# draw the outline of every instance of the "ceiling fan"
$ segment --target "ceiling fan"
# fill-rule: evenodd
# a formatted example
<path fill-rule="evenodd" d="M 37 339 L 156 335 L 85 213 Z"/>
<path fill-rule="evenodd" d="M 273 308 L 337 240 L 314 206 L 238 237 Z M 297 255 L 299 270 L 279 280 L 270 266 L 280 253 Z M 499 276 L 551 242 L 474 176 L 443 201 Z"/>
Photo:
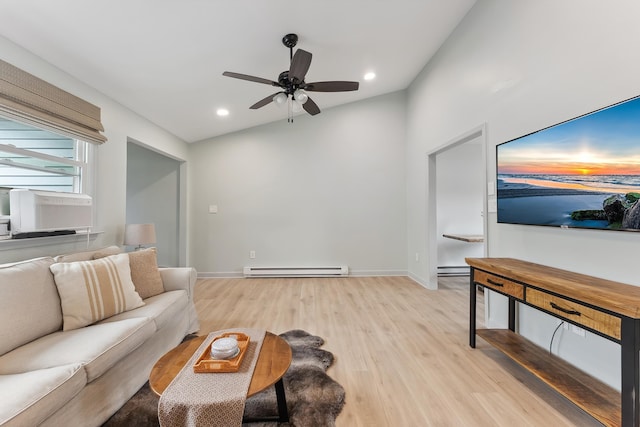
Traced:
<path fill-rule="evenodd" d="M 290 51 L 290 68 L 280 73 L 277 81 L 262 78 L 249 75 L 225 71 L 223 75 L 229 77 L 265 84 L 281 88 L 281 90 L 264 98 L 252 105 L 249 109 L 258 109 L 272 102 L 279 104 L 289 103 L 289 116 L 288 121 L 292 121 L 292 109 L 297 103 L 302 104 L 302 108 L 311 115 L 315 115 L 321 112 L 317 104 L 310 98 L 306 92 L 338 92 L 359 90 L 359 82 L 345 81 L 329 81 L 306 83 L 305 78 L 311 62 L 312 54 L 299 48 L 293 55 L 293 49 L 298 41 L 298 36 L 294 34 L 288 34 L 283 37 L 282 42 Z"/>

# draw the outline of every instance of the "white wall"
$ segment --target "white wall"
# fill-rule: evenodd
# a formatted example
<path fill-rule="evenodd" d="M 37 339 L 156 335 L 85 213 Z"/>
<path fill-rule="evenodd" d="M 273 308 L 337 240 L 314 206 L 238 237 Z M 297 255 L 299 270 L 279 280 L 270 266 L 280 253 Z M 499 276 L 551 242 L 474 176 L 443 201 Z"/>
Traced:
<path fill-rule="evenodd" d="M 640 3 L 629 0 L 610 2 L 595 0 L 542 0 L 530 1 L 485 0 L 477 3 L 446 43 L 408 90 L 407 162 L 408 188 L 408 253 L 425 252 L 426 230 L 425 224 L 426 200 L 425 152 L 482 123 L 487 122 L 487 171 L 490 179 L 495 179 L 495 145 L 550 125 L 640 94 L 640 57 L 636 55 L 640 33 L 637 18 L 640 14 Z M 634 266 L 640 236 L 636 233 L 576 230 L 497 224 L 494 213 L 489 218 L 489 255 L 515 257 L 640 286 Z M 560 355 L 615 386 L 619 386 L 619 350 L 617 346 L 591 334 L 581 339 L 563 333 L 560 338 Z M 535 312 L 524 310 L 520 317 L 523 333 L 542 346 L 548 346 L 555 322 Z M 409 268 L 412 275 L 423 278 L 427 275 L 427 265 L 410 259 Z M 498 305 L 490 301 L 492 310 L 502 314 Z"/>
<path fill-rule="evenodd" d="M 127 153 L 127 183 L 126 222 L 130 224 L 151 223 L 155 224 L 156 242 L 153 246 L 157 247 L 157 258 L 159 266 L 172 267 L 179 267 L 179 260 L 180 188 L 180 162 L 166 156 L 157 153 L 133 142 L 129 142 Z M 126 249 L 133 250 L 133 246 Z"/>
<path fill-rule="evenodd" d="M 190 196 L 192 202 L 192 260 L 200 275 L 238 275 L 244 266 L 298 266 L 347 265 L 356 273 L 406 274 L 405 147 L 405 93 L 400 92 L 325 110 L 318 116 L 297 115 L 293 124 L 287 124 L 284 111 L 281 121 L 195 144 L 191 147 Z M 218 205 L 218 214 L 208 214 L 208 205 Z M 256 251 L 256 259 L 249 259 L 250 251 Z"/>
<path fill-rule="evenodd" d="M 113 244 L 121 244 L 124 232 L 126 205 L 126 157 L 128 137 L 144 143 L 175 158 L 187 160 L 188 153 L 187 144 L 141 117 L 97 91 L 89 87 L 4 38 L 0 37 L 0 51 L 4 60 L 26 71 L 100 107 L 102 111 L 102 120 L 108 141 L 97 149 L 97 176 L 95 185 L 97 196 L 94 201 L 97 208 L 96 230 L 105 232 L 92 244 L 93 248 Z M 0 263 L 41 256 L 81 250 L 86 247 L 86 242 L 34 247 L 20 249 L 0 250 Z"/>

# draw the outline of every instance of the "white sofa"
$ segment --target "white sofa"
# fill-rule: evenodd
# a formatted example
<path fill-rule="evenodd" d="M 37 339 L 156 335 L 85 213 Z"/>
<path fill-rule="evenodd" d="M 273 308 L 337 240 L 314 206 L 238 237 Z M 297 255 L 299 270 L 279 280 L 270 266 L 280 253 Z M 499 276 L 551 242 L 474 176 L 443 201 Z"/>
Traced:
<path fill-rule="evenodd" d="M 0 426 L 100 426 L 114 413 L 147 381 L 150 370 L 159 357 L 179 343 L 186 335 L 197 331 L 199 326 L 193 300 L 196 272 L 191 268 L 159 268 L 163 289 L 161 293 L 143 300 L 144 305 L 73 330 L 63 330 L 63 304 L 50 266 L 57 262 L 73 262 L 93 259 L 97 252 L 90 251 L 68 257 L 41 258 L 0 266 Z"/>

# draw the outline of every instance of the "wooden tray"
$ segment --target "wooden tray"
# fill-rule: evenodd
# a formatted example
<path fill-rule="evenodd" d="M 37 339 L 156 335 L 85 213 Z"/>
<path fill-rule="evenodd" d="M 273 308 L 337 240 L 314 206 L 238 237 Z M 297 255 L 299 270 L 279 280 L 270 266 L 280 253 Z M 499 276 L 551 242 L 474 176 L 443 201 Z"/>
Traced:
<path fill-rule="evenodd" d="M 238 332 L 227 332 L 218 336 L 211 341 L 204 350 L 193 366 L 194 373 L 222 373 L 237 372 L 247 351 L 250 339 L 246 334 Z M 211 344 L 220 338 L 234 336 L 238 339 L 239 354 L 233 358 L 229 359 L 212 359 L 210 354 Z"/>

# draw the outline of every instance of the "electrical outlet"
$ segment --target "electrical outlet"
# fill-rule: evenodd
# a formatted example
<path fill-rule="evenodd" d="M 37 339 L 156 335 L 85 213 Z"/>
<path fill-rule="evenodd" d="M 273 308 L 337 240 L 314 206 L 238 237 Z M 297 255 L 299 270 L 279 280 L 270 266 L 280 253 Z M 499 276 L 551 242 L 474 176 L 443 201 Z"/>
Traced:
<path fill-rule="evenodd" d="M 417 251 L 415 254 L 415 261 L 418 262 L 419 262 L 419 254 Z"/>
<path fill-rule="evenodd" d="M 256 257 L 256 252 L 253 250 L 251 250 L 249 254 L 250 259 L 255 259 Z"/>

